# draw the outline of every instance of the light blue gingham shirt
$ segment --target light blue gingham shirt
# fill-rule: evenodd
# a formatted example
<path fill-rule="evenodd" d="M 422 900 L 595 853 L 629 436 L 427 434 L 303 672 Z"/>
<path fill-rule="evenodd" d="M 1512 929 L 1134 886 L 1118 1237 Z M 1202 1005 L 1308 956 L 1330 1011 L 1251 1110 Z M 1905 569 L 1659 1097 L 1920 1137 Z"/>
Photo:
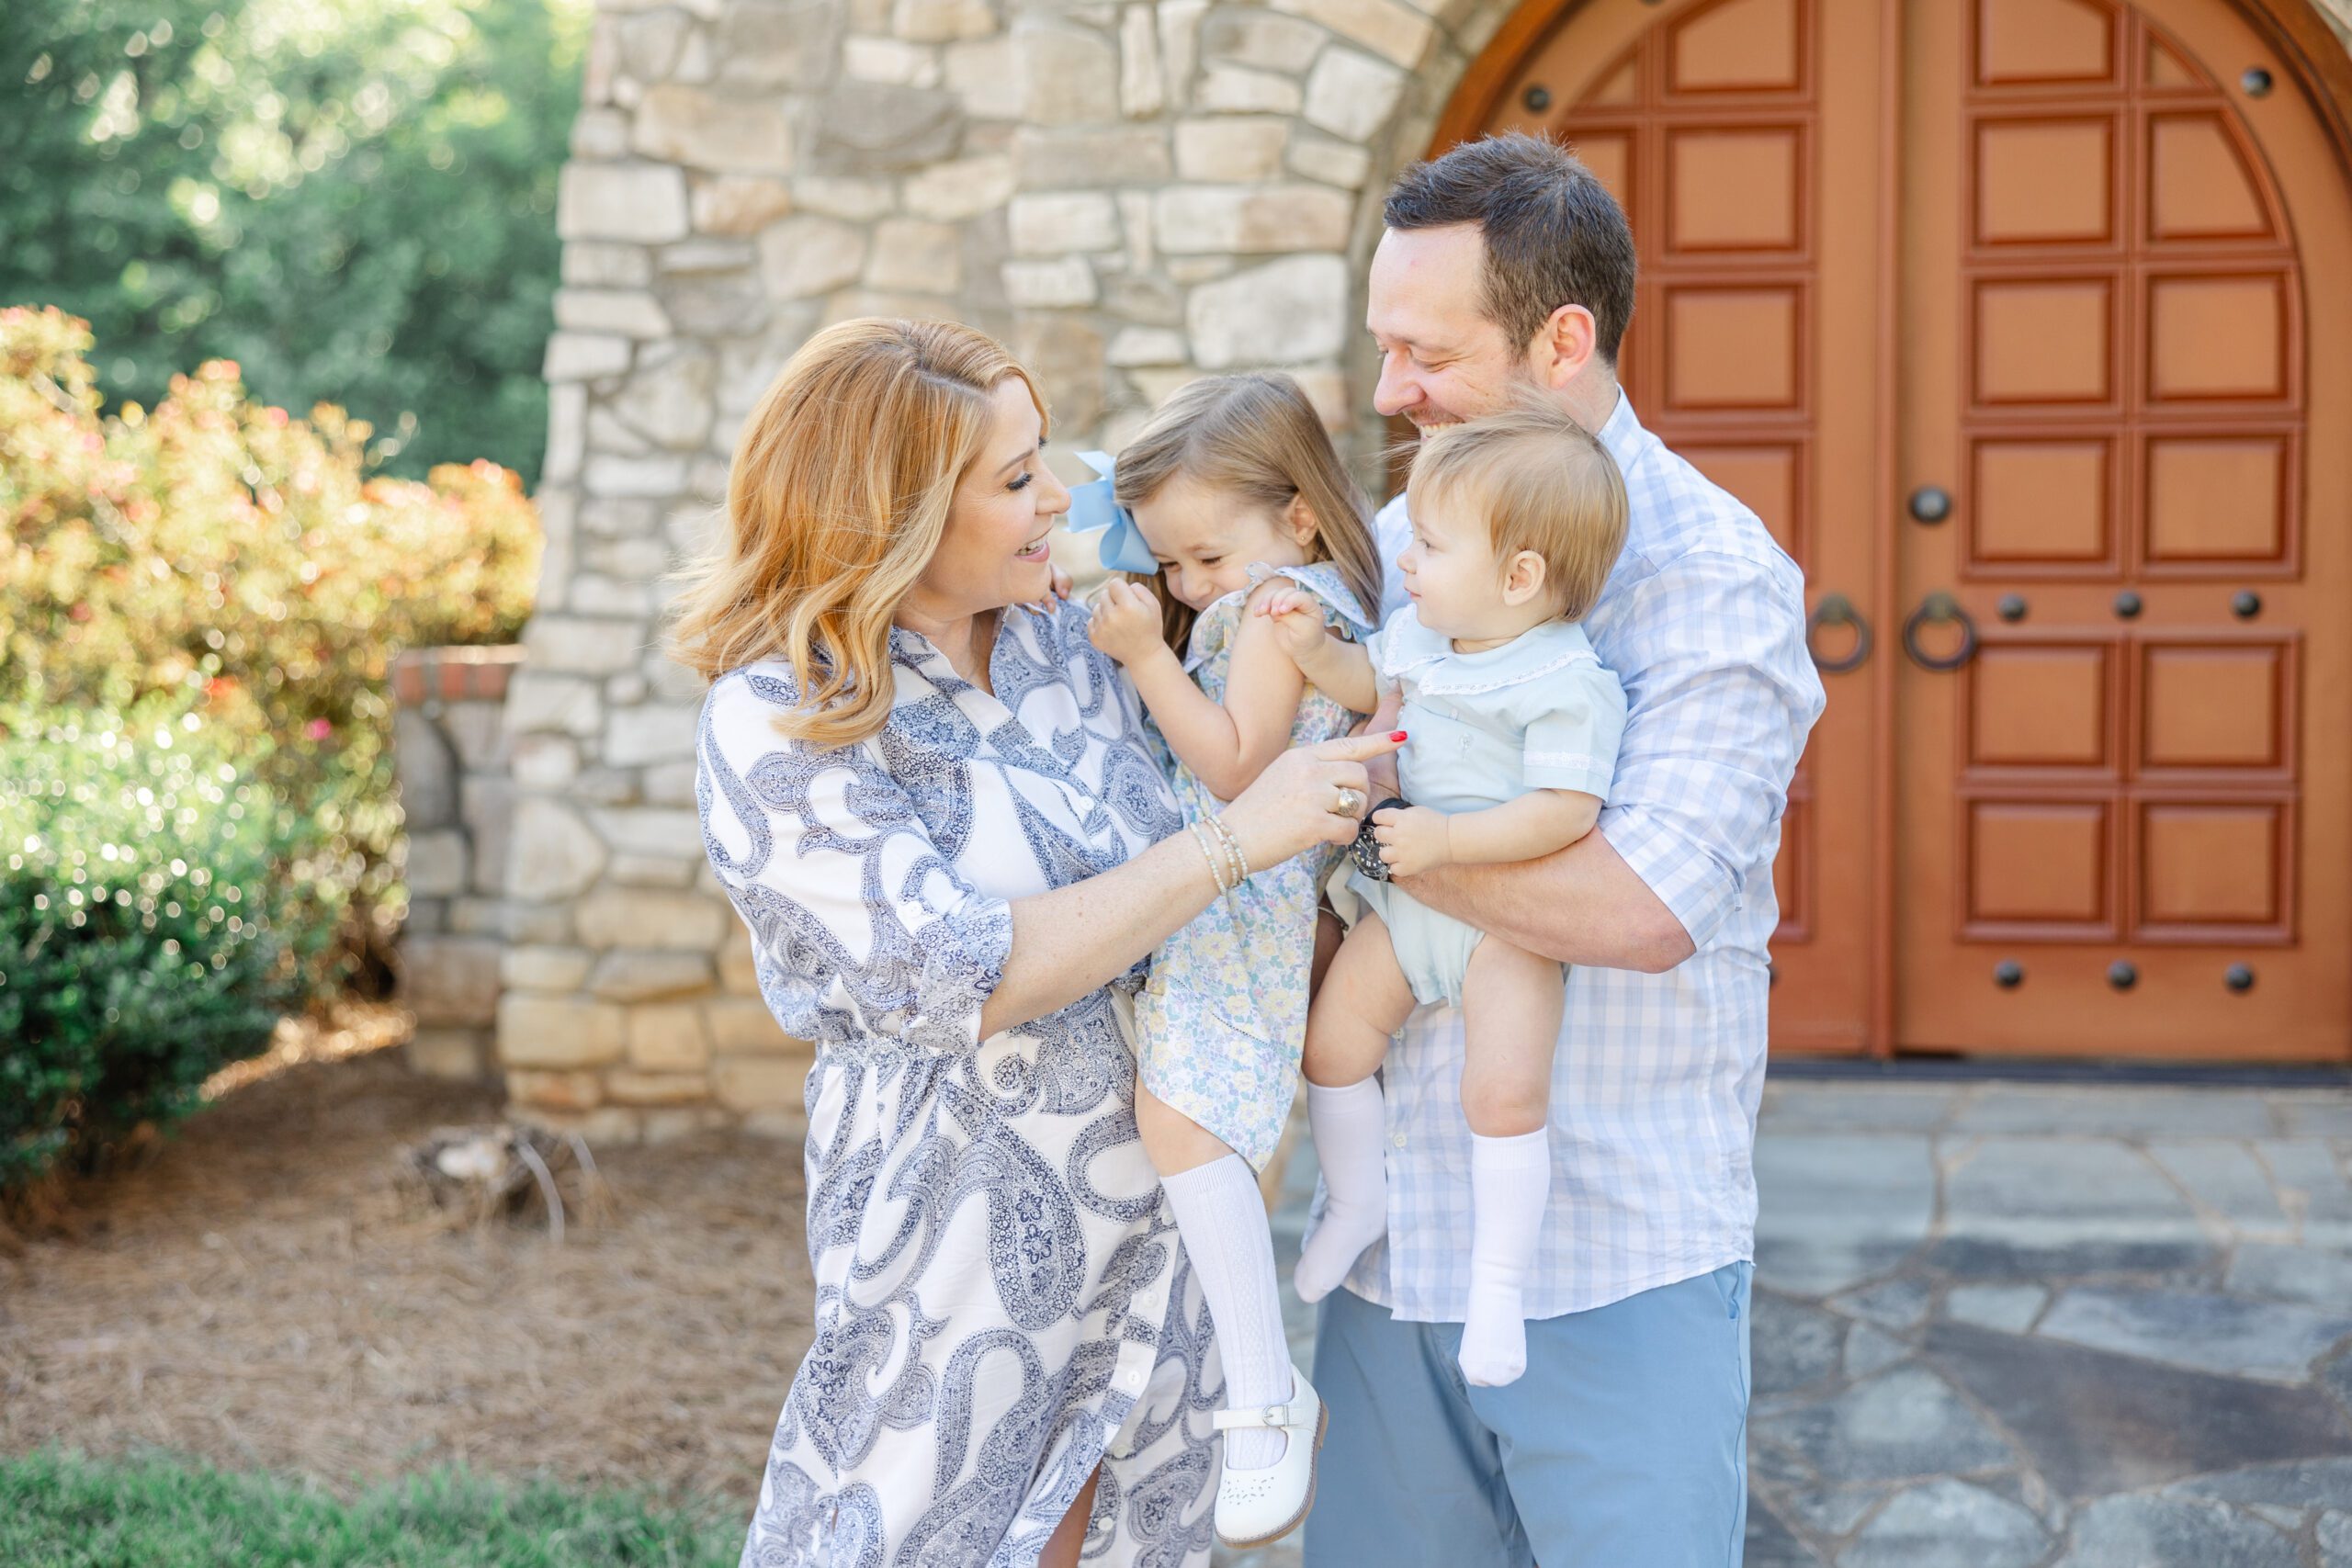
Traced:
<path fill-rule="evenodd" d="M 1631 505 L 1628 545 L 1585 626 L 1600 659 L 1622 681 L 1630 702 L 1627 727 L 1600 830 L 1690 933 L 1695 954 L 1664 975 L 1572 967 L 1551 1089 L 1552 1199 L 1525 1299 L 1532 1318 L 1588 1310 L 1751 1257 L 1757 1202 L 1751 1154 L 1767 1047 L 1767 945 L 1779 919 L 1772 876 L 1789 779 L 1826 696 L 1805 646 L 1803 575 L 1752 512 L 1645 431 L 1622 394 L 1600 437 L 1622 468 Z M 1470 1136 L 1458 1093 L 1464 1043 L 1459 1011 L 1439 1005 L 1414 1012 L 1386 1064 L 1388 1235 L 1361 1258 L 1347 1287 L 1409 1321 L 1461 1321 L 1469 1280 Z M 1388 569 L 1384 616 L 1406 602 L 1393 566 L 1410 537 L 1404 496 L 1382 510 L 1375 527 Z"/>

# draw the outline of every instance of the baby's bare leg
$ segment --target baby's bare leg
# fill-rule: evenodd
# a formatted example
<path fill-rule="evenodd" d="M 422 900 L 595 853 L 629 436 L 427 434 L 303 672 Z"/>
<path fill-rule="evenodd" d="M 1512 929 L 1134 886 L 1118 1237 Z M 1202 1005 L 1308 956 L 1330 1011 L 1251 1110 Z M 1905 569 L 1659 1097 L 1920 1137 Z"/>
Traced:
<path fill-rule="evenodd" d="M 1327 974 L 1309 1015 L 1305 1045 L 1304 1073 L 1309 1084 L 1330 1088 L 1355 1084 L 1372 1077 L 1385 1059 L 1392 1037 L 1412 1010 L 1415 999 L 1394 953 L 1386 925 L 1367 910 L 1342 943 Z"/>
<path fill-rule="evenodd" d="M 1565 976 L 1559 964 L 1488 934 L 1472 951 L 1464 988 L 1465 1060 L 1461 1088 L 1465 1117 L 1474 1134 L 1515 1137 L 1544 1127 L 1555 1049 L 1563 1014 Z"/>
<path fill-rule="evenodd" d="M 1537 1248 L 1550 1192 L 1551 1165 L 1546 1130 L 1550 1073 L 1563 1010 L 1565 976 L 1560 965 L 1489 935 L 1474 950 L 1464 984 L 1465 1062 L 1462 1088 L 1466 1117 L 1472 1130 L 1472 1189 L 1474 1213 L 1469 1292 L 1459 1362 L 1468 1382 L 1497 1387 L 1518 1379 L 1525 1366 L 1523 1285 Z"/>
<path fill-rule="evenodd" d="M 1306 1094 L 1311 1128 L 1328 1193 L 1322 1220 L 1304 1248 L 1294 1279 L 1303 1300 L 1316 1302 L 1343 1280 L 1363 1251 L 1385 1234 L 1386 1190 L 1385 1168 L 1385 1120 L 1382 1089 L 1374 1075 L 1385 1058 L 1391 1037 L 1410 1012 L 1415 999 L 1396 958 L 1386 926 L 1368 911 L 1343 943 L 1310 1012 L 1306 1050 Z"/>

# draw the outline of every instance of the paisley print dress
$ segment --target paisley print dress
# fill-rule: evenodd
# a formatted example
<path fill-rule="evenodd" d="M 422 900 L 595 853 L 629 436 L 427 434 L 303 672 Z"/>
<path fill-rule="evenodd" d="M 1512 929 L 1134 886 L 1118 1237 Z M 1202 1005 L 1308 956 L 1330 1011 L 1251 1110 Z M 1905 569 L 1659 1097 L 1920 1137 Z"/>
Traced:
<path fill-rule="evenodd" d="M 962 680 L 932 644 L 909 631 L 893 632 L 894 705 L 884 730 L 859 745 L 826 750 L 782 738 L 773 725 L 797 695 L 788 665 L 753 663 L 715 682 L 699 722 L 697 792 L 708 859 L 749 930 L 762 993 L 783 1027 L 819 1046 L 808 1084 L 808 1239 L 817 1288 L 817 1334 L 787 1394 L 741 1561 L 752 1568 L 1027 1568 L 1100 1462 L 1102 1473 L 1084 1552 L 1088 1564 L 1198 1568 L 1208 1561 L 1216 1472 L 1210 1417 L 1224 1397 L 1212 1327 L 1134 1123 L 1130 1004 L 1146 965 L 1050 1015 L 981 1039 L 978 1022 L 1012 946 L 1010 903 L 1111 869 L 1182 826 L 1129 684 L 1088 642 L 1082 606 L 1005 610 L 990 663 L 994 696 Z"/>
<path fill-rule="evenodd" d="M 1275 1152 L 1295 1093 L 1306 1025 L 1319 889 L 1341 851 L 1327 845 L 1251 875 L 1172 936 L 1155 957 L 1146 994 L 1137 1004 L 1137 1051 L 1143 1086 L 1261 1170 Z M 1206 695 L 1222 703 L 1227 686 L 1232 645 L 1250 591 L 1277 570 L 1322 600 L 1328 626 L 1361 641 L 1375 629 L 1330 563 L 1278 569 L 1251 566 L 1251 588 L 1225 596 L 1203 611 L 1193 631 L 1185 667 Z M 1293 746 L 1345 735 L 1358 716 L 1311 685 L 1305 693 L 1289 737 Z M 1187 766 L 1174 762 L 1175 790 L 1189 818 L 1223 807 Z"/>

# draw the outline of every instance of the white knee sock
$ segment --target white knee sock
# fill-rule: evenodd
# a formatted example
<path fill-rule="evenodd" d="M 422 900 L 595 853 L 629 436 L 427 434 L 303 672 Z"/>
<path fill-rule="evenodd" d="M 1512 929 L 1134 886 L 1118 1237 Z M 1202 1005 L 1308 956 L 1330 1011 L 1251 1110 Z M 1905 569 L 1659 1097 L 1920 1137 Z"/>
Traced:
<path fill-rule="evenodd" d="M 1162 1179 L 1182 1236 L 1213 1316 L 1224 1371 L 1228 1409 L 1284 1404 L 1295 1392 L 1291 1363 L 1283 1326 L 1269 1222 L 1258 1184 L 1245 1160 L 1229 1155 Z M 1264 1428 L 1232 1428 L 1226 1433 L 1225 1463 L 1240 1471 L 1273 1464 L 1285 1451 L 1287 1438 L 1282 1431 Z"/>
<path fill-rule="evenodd" d="M 1550 1194 L 1550 1158 L 1546 1128 L 1508 1138 L 1472 1134 L 1472 1188 L 1474 1217 L 1468 1304 L 1458 1361 L 1468 1382 L 1482 1386 L 1499 1386 L 1515 1381 L 1524 1372 L 1526 1358 L 1522 1286 L 1532 1261 Z"/>
<path fill-rule="evenodd" d="M 1317 1227 L 1307 1241 L 1295 1272 L 1295 1284 L 1304 1302 L 1317 1302 L 1342 1282 L 1362 1253 L 1385 1234 L 1386 1202 L 1385 1099 L 1377 1077 L 1368 1077 L 1357 1084 L 1333 1088 L 1306 1085 L 1311 1133 L 1327 1190 L 1326 1206 Z"/>

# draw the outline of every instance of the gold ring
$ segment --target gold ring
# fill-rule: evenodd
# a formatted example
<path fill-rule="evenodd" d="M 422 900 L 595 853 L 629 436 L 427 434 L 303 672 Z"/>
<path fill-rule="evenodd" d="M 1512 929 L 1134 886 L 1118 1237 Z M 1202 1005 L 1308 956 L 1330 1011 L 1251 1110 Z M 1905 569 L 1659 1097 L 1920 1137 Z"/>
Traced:
<path fill-rule="evenodd" d="M 1336 804 L 1328 809 L 1333 814 L 1351 818 L 1360 816 L 1367 799 L 1363 793 L 1347 786 L 1340 786 Z"/>

